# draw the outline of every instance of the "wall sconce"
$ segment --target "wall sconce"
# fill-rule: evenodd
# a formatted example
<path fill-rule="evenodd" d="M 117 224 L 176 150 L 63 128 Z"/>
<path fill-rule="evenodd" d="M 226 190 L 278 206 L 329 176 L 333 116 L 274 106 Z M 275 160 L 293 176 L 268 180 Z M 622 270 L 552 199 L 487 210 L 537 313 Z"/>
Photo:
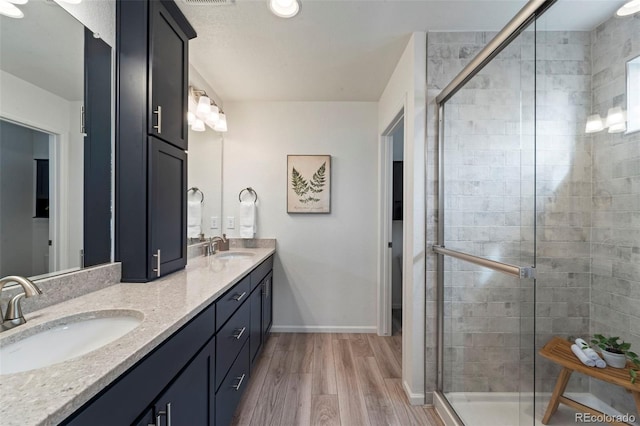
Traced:
<path fill-rule="evenodd" d="M 620 133 L 626 131 L 626 112 L 620 107 L 612 107 L 614 108 L 609 108 L 606 119 L 604 122 L 599 114 L 589 115 L 585 128 L 585 133 L 589 134 L 599 132 L 608 127 L 608 133 Z"/>
<path fill-rule="evenodd" d="M 224 113 L 212 99 L 208 96 L 204 90 L 199 90 L 190 85 L 189 90 L 188 113 L 188 122 L 192 130 L 197 131 L 205 131 L 205 124 L 212 129 L 218 132 L 227 132 L 226 117 Z"/>

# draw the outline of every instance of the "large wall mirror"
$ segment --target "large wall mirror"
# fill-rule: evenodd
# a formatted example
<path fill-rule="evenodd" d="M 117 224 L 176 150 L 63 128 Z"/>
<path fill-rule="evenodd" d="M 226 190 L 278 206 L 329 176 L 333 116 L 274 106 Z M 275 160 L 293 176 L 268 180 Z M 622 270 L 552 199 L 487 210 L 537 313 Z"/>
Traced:
<path fill-rule="evenodd" d="M 208 126 L 202 131 L 195 131 L 189 126 L 189 146 L 188 157 L 189 161 L 188 174 L 188 187 L 198 189 L 189 191 L 187 197 L 189 215 L 187 232 L 189 244 L 197 244 L 199 239 L 196 235 L 201 234 L 206 238 L 222 235 L 223 229 L 222 206 L 222 178 L 224 134 L 215 131 Z M 206 82 L 194 67 L 190 65 L 189 74 L 190 85 L 196 89 L 205 91 L 208 95 L 216 98 L 214 91 Z M 220 103 L 219 98 L 215 102 Z"/>
<path fill-rule="evenodd" d="M 24 16 L 18 19 L 0 15 L 0 276 L 19 275 L 36 278 L 108 262 L 112 259 L 111 183 L 112 179 L 112 49 L 99 34 L 87 28 L 55 2 L 43 0 L 32 0 L 18 6 Z M 114 27 L 110 18 L 104 28 Z"/>

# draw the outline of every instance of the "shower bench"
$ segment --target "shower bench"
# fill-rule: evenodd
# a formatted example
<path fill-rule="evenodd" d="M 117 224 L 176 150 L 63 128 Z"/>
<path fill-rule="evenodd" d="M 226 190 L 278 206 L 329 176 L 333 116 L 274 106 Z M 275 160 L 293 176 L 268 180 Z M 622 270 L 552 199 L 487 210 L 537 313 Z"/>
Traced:
<path fill-rule="evenodd" d="M 606 414 L 566 397 L 564 393 L 571 375 L 574 371 L 624 388 L 633 395 L 637 410 L 640 414 L 640 383 L 631 384 L 628 368 L 620 369 L 609 367 L 602 369 L 594 367 L 589 367 L 581 363 L 576 357 L 571 350 L 572 343 L 560 337 L 554 337 L 539 351 L 540 355 L 563 367 L 558 378 L 542 422 L 546 425 L 557 410 L 560 402 L 582 412 L 589 413 L 596 416 L 601 416 Z M 613 421 L 609 424 L 618 425 L 627 425 L 627 423 Z"/>

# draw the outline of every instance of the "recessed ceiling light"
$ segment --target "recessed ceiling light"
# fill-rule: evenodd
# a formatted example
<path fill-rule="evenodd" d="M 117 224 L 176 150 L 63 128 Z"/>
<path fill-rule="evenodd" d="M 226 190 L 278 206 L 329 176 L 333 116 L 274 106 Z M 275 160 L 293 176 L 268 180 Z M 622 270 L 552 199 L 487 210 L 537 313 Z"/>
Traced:
<path fill-rule="evenodd" d="M 291 18 L 297 15 L 300 9 L 300 6 L 297 0 L 270 0 L 269 5 L 271 12 L 275 15 L 279 17 L 286 18 Z"/>
<path fill-rule="evenodd" d="M 23 18 L 24 16 L 23 12 L 19 8 L 13 4 L 6 0 L 0 0 L 0 14 L 13 18 Z"/>
<path fill-rule="evenodd" d="M 640 0 L 631 0 L 624 5 L 620 8 L 617 10 L 616 15 L 621 17 L 623 16 L 627 16 L 640 12 Z"/>

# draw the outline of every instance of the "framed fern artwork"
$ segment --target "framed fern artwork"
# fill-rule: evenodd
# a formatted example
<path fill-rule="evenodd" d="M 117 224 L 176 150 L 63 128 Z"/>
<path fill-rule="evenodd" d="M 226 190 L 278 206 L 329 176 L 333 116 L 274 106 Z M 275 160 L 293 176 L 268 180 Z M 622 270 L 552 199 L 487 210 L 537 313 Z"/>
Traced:
<path fill-rule="evenodd" d="M 330 213 L 331 209 L 331 155 L 287 155 L 287 213 Z"/>

